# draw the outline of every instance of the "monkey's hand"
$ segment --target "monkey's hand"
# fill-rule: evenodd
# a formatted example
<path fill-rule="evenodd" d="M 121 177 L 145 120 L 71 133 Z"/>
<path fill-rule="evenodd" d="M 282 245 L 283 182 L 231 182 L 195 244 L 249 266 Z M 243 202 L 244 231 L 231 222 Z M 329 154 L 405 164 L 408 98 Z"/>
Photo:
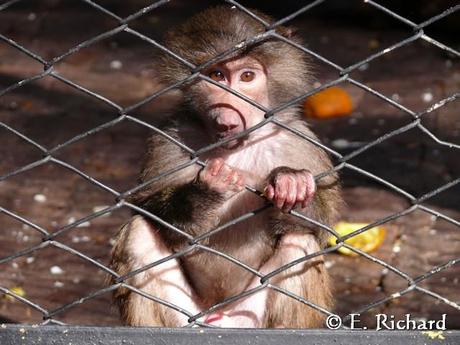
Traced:
<path fill-rule="evenodd" d="M 316 184 L 312 174 L 307 170 L 297 170 L 286 167 L 280 167 L 273 170 L 270 174 L 267 181 L 267 185 L 264 190 L 265 196 L 278 208 L 283 212 L 288 212 L 295 208 L 305 208 L 313 198 L 316 190 Z"/>
<path fill-rule="evenodd" d="M 198 181 L 205 184 L 209 189 L 222 194 L 224 197 L 229 198 L 244 189 L 244 179 L 241 173 L 225 164 L 224 160 L 220 158 L 210 159 L 204 169 L 198 174 Z"/>

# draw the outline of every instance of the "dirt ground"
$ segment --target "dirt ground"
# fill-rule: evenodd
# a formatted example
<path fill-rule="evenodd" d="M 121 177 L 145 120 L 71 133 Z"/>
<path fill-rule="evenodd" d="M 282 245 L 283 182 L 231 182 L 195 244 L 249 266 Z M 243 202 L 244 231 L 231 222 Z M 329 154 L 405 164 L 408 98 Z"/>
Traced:
<path fill-rule="evenodd" d="M 12 212 L 51 232 L 116 203 L 114 196 L 69 170 L 50 162 L 6 179 L 1 177 L 42 158 L 41 152 L 1 125 L 5 124 L 49 149 L 119 116 L 113 108 L 48 76 L 0 96 L 0 287 L 20 289 L 28 299 L 49 311 L 81 298 L 105 286 L 105 273 L 94 265 L 53 245 L 8 261 L 3 259 L 41 243 L 42 234 L 7 214 Z M 53 68 L 66 78 L 123 106 L 133 105 L 159 89 L 152 60 L 157 51 L 149 45 L 124 32 L 67 57 Z M 353 73 L 352 77 L 416 112 L 421 112 L 440 100 L 460 91 L 460 64 L 458 59 L 426 43 L 418 41 L 379 58 Z M 419 129 L 415 128 L 379 144 L 352 159 L 351 163 L 388 181 L 417 197 L 460 178 L 460 158 L 458 149 L 439 144 Z M 116 22 L 89 8 L 65 6 L 60 1 L 45 1 L 44 5 L 12 7 L 0 13 L 0 34 L 11 38 L 47 59 L 60 55 L 78 43 L 116 26 Z M 135 186 L 150 129 L 133 122 L 124 121 L 75 142 L 55 152 L 53 156 L 75 167 L 120 193 Z M 411 277 L 423 275 L 435 267 L 460 257 L 460 226 L 418 210 L 385 224 L 386 236 L 384 242 L 372 255 L 396 267 Z M 411 31 L 397 25 L 386 28 L 359 27 L 333 17 L 326 22 L 312 10 L 294 21 L 308 48 L 343 66 L 348 66 L 410 35 Z M 344 155 L 384 134 L 412 122 L 410 116 L 367 92 L 347 82 L 342 86 L 351 96 L 356 107 L 351 116 L 311 122 L 311 126 L 323 142 Z M 337 313 L 344 315 L 407 287 L 407 281 L 381 266 L 362 257 L 353 257 L 331 253 L 326 258 L 333 279 Z M 343 169 L 341 177 L 346 204 L 340 217 L 346 221 L 371 222 L 407 209 L 412 204 L 404 196 L 350 169 Z M 130 217 L 130 210 L 122 208 L 62 233 L 55 239 L 103 264 L 108 263 L 112 240 L 120 225 Z M 449 328 L 460 328 L 460 310 L 421 292 L 412 292 L 361 315 L 362 325 L 373 327 L 375 313 L 393 314 L 397 317 L 409 313 L 418 318 L 435 319 L 446 313 Z M 55 315 L 56 320 L 75 325 L 119 325 L 117 312 L 111 307 L 110 294 L 103 294 Z M 208 4 L 205 0 L 197 6 L 179 0 L 134 21 L 132 27 L 157 40 L 167 28 Z M 0 91 L 21 80 L 43 71 L 43 66 L 0 40 Z M 422 124 L 442 140 L 460 145 L 459 99 L 421 118 Z M 423 281 L 419 285 L 459 305 L 460 267 L 455 264 Z M 41 322 L 43 315 L 32 308 L 0 294 L 0 322 Z M 460 183 L 427 200 L 422 204 L 460 222 Z M 152 124 L 157 123 L 176 100 L 173 94 L 168 94 L 135 110 L 131 115 Z M 338 78 L 337 71 L 313 59 L 314 70 L 318 82 L 323 83 Z M 135 4 L 111 8 L 122 16 L 136 11 Z M 460 46 L 449 34 L 438 38 Z"/>

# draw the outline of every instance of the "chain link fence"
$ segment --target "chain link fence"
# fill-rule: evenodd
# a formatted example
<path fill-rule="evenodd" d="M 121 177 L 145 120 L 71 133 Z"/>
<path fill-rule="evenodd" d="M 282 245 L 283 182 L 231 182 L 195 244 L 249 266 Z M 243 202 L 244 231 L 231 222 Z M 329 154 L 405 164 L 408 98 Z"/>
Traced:
<path fill-rule="evenodd" d="M 166 48 L 160 42 L 130 26 L 134 21 L 168 4 L 169 0 L 157 1 L 125 17 L 121 17 L 95 1 L 81 0 L 100 14 L 109 17 L 118 23 L 114 28 L 82 42 L 51 59 L 46 59 L 6 35 L 0 34 L 0 40 L 43 66 L 43 72 L 13 83 L 0 91 L 0 97 L 13 93 L 40 79 L 50 77 L 110 107 L 118 116 L 73 137 L 51 148 L 46 147 L 6 122 L 0 120 L 0 127 L 41 152 L 41 158 L 0 176 L 0 181 L 5 181 L 42 166 L 52 164 L 59 166 L 80 177 L 112 196 L 114 203 L 87 216 L 77 219 L 53 232 L 18 213 L 8 209 L 0 204 L 0 213 L 32 228 L 42 237 L 39 243 L 0 257 L 0 265 L 12 263 L 18 258 L 28 257 L 47 247 L 55 247 L 80 258 L 106 274 L 115 277 L 115 284 L 89 292 L 75 300 L 52 309 L 47 308 L 25 295 L 0 283 L 0 292 L 40 313 L 43 317 L 43 324 L 62 324 L 59 318 L 63 313 L 88 301 L 110 293 L 120 287 L 124 287 L 158 303 L 162 304 L 188 316 L 190 326 L 207 326 L 197 320 L 203 316 L 234 301 L 263 289 L 271 289 L 294 299 L 327 315 L 332 315 L 334 311 L 328 310 L 269 282 L 271 277 L 295 265 L 322 255 L 329 255 L 344 246 L 352 252 L 403 279 L 407 283 L 404 288 L 350 311 L 343 319 L 345 325 L 350 322 L 350 313 L 361 314 L 392 302 L 414 292 L 428 296 L 432 301 L 445 305 L 459 313 L 460 309 L 458 302 L 425 287 L 422 283 L 459 263 L 460 257 L 455 257 L 420 274 L 415 276 L 380 258 L 349 245 L 345 241 L 376 226 L 382 225 L 419 211 L 443 220 L 460 229 L 460 221 L 454 217 L 427 205 L 428 201 L 443 192 L 459 184 L 460 177 L 456 177 L 421 195 L 416 195 L 388 180 L 353 163 L 354 158 L 391 139 L 415 129 L 438 145 L 457 151 L 460 147 L 457 143 L 444 140 L 426 126 L 423 121 L 428 115 L 458 100 L 460 93 L 456 92 L 434 103 L 422 111 L 411 110 L 393 97 L 385 95 L 353 77 L 353 73 L 377 59 L 381 58 L 416 41 L 421 41 L 446 53 L 456 59 L 460 57 L 459 50 L 426 34 L 426 29 L 458 11 L 460 5 L 456 5 L 420 23 L 415 23 L 376 1 L 365 1 L 365 5 L 379 11 L 381 16 L 389 16 L 412 30 L 412 34 L 348 66 L 341 66 L 315 51 L 291 41 L 274 31 L 278 26 L 288 24 L 294 19 L 315 8 L 323 6 L 326 0 L 318 0 L 299 5 L 297 10 L 271 24 L 266 22 L 241 3 L 233 0 L 221 1 L 244 12 L 265 26 L 265 32 L 219 55 L 200 66 L 196 66 Z M 199 155 L 222 145 L 234 138 L 196 150 L 190 148 L 168 136 L 158 127 L 138 118 L 135 114 L 138 109 L 186 83 L 195 80 L 205 80 L 243 98 L 249 103 L 261 109 L 258 104 L 202 74 L 202 69 L 219 61 L 225 60 L 226 56 L 268 39 L 277 39 L 291 45 L 319 62 L 328 66 L 336 71 L 336 78 L 320 85 L 274 109 L 264 109 L 265 121 L 237 136 L 242 136 L 270 122 L 326 150 L 334 159 L 334 168 L 314 178 L 318 179 L 334 172 L 353 171 L 382 186 L 408 201 L 410 206 L 381 218 L 345 236 L 340 236 L 334 229 L 319 223 L 296 211 L 291 211 L 291 215 L 322 228 L 337 238 L 337 244 L 293 262 L 265 275 L 224 253 L 213 250 L 201 242 L 234 224 L 242 222 L 271 205 L 267 204 L 262 209 L 254 210 L 197 238 L 191 237 L 152 214 L 128 202 L 127 198 L 134 192 L 159 179 L 195 164 L 203 165 Z M 125 107 L 59 73 L 56 67 L 72 55 L 99 42 L 112 38 L 121 32 L 137 38 L 172 56 L 190 69 L 190 76 L 174 85 L 169 85 L 135 103 Z M 387 132 L 344 155 L 330 145 L 325 145 L 291 128 L 277 119 L 277 113 L 329 87 L 344 83 L 348 83 L 379 99 L 410 118 L 409 123 Z M 123 123 L 133 123 L 159 133 L 190 153 L 190 161 L 162 174 L 143 184 L 127 190 L 117 190 L 57 156 L 67 147 Z M 259 277 L 261 282 L 260 286 L 222 301 L 218 304 L 196 315 L 169 301 L 162 300 L 127 284 L 126 279 L 158 265 L 169 259 L 180 257 L 192 250 L 211 251 Z M 80 226 L 123 208 L 128 208 L 187 237 L 189 246 L 182 251 L 123 276 L 119 275 L 97 259 L 60 241 L 60 235 L 77 231 Z M 0 15 L 18 3 L 26 1 L 12 0 L 0 4 Z M 259 195 L 257 190 L 247 187 L 250 191 Z"/>

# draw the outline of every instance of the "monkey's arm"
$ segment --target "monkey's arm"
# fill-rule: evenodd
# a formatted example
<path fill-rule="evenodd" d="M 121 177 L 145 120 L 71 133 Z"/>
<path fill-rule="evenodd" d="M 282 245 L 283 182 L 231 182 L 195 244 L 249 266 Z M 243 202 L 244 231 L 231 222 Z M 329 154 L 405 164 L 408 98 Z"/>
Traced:
<path fill-rule="evenodd" d="M 306 220 L 296 216 L 287 213 L 293 209 L 316 221 L 325 225 L 330 226 L 335 220 L 337 216 L 337 206 L 340 202 L 339 187 L 334 179 L 328 179 L 328 184 L 322 183 L 316 184 L 312 174 L 308 170 L 302 169 L 299 170 L 288 167 L 278 167 L 271 172 L 267 179 L 267 186 L 265 192 L 267 198 L 273 202 L 275 207 L 272 213 L 272 225 L 276 234 L 285 234 L 287 231 L 306 230 L 310 231 L 316 235 L 321 245 L 324 244 L 327 233 L 318 226 Z"/>
<path fill-rule="evenodd" d="M 194 236 L 201 234 L 217 226 L 220 218 L 218 211 L 219 207 L 227 200 L 243 189 L 244 184 L 241 174 L 225 164 L 223 159 L 211 159 L 201 171 L 197 166 L 190 166 L 149 185 L 133 195 L 130 199 L 133 203 L 154 214 L 170 224 Z M 165 170 L 174 168 L 183 161 L 186 162 L 189 158 L 175 146 L 161 138 L 153 137 L 150 144 L 149 156 L 142 175 L 142 181 L 147 181 Z M 161 231 L 165 241 L 172 246 L 180 245 L 185 240 L 184 236 L 173 230 L 157 224 Z"/>
<path fill-rule="evenodd" d="M 174 187 L 167 187 L 151 196 L 140 206 L 144 209 L 154 214 L 170 224 L 194 236 L 212 229 L 217 223 L 218 219 L 216 209 L 224 199 L 221 194 L 208 188 L 205 184 L 199 181 L 195 181 Z M 173 245 L 184 241 L 184 237 L 173 230 L 167 229 L 159 224 L 156 225 L 162 229 L 162 234 L 167 242 Z"/>
<path fill-rule="evenodd" d="M 272 170 L 266 179 L 265 185 L 266 187 L 265 194 L 276 206 L 272 213 L 272 222 L 276 233 L 281 234 L 291 229 L 296 230 L 310 231 L 316 235 L 321 245 L 325 243 L 327 232 L 319 226 L 293 215 L 288 214 L 291 208 L 314 220 L 327 226 L 331 226 L 336 220 L 338 216 L 338 211 L 342 202 L 337 174 L 333 172 L 316 181 L 313 177 L 332 170 L 332 164 L 326 152 L 319 147 L 296 135 L 287 134 L 291 136 L 284 146 L 286 151 L 278 162 L 279 166 Z M 314 140 L 318 140 L 303 120 L 292 120 L 286 119 L 286 124 Z"/>

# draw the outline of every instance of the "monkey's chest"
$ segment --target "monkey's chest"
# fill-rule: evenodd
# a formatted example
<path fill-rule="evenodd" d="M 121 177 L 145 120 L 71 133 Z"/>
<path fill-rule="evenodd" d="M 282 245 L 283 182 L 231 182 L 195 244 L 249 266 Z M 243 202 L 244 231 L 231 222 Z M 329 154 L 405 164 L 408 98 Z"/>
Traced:
<path fill-rule="evenodd" d="M 259 278 L 237 263 L 232 261 L 234 259 L 243 264 L 257 270 L 273 254 L 275 245 L 275 238 L 272 234 L 268 209 L 263 209 L 265 199 L 252 192 L 245 190 L 222 204 L 218 211 L 219 217 L 219 222 L 217 226 L 225 226 L 222 230 L 212 235 L 206 245 L 223 255 L 219 255 L 204 250 L 196 251 L 182 260 L 190 282 L 203 303 L 205 308 L 224 299 L 242 292 L 254 281 Z M 254 146 L 242 152 L 225 157 L 225 163 L 238 170 L 245 176 L 245 184 L 262 191 L 264 180 L 273 167 L 272 151 L 267 149 L 260 151 L 258 147 Z M 211 155 L 205 158 L 217 158 Z"/>

